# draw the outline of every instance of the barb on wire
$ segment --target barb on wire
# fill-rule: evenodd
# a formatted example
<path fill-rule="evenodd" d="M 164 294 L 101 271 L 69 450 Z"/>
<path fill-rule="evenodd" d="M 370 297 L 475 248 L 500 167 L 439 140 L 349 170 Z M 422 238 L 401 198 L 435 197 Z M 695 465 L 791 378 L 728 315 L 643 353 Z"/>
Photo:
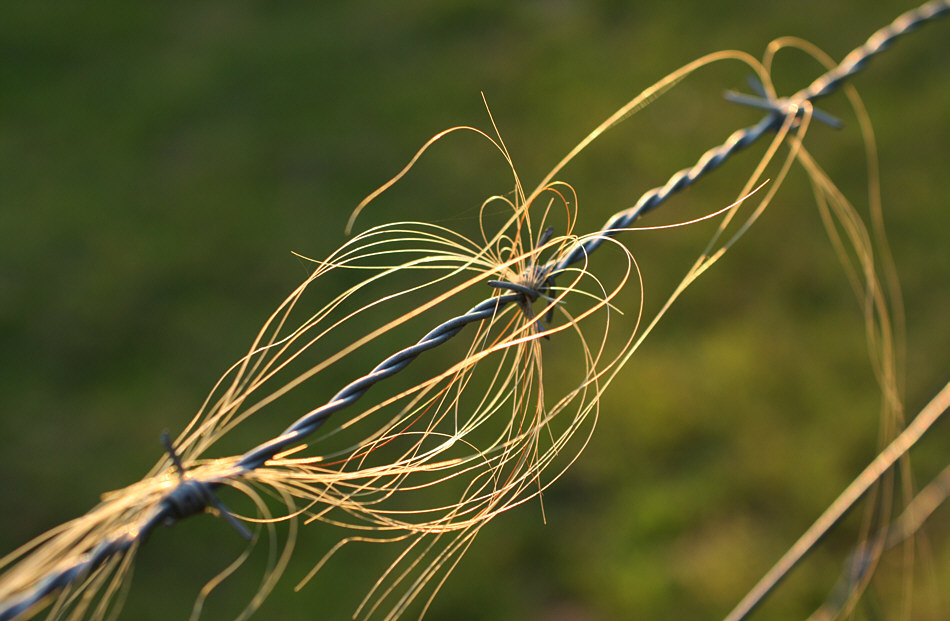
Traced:
<path fill-rule="evenodd" d="M 328 513 L 336 508 L 366 521 L 361 528 L 405 532 L 411 549 L 424 536 L 449 532 L 461 533 L 427 564 L 407 595 L 394 605 L 390 616 L 400 614 L 425 582 L 439 571 L 448 571 L 484 521 L 544 488 L 538 476 L 597 407 L 597 397 L 636 345 L 631 335 L 618 355 L 606 355 L 607 334 L 591 348 L 575 326 L 578 321 L 597 312 L 608 312 L 617 290 L 594 280 L 595 293 L 581 292 L 588 305 L 571 315 L 562 302 L 590 273 L 571 269 L 633 222 L 768 133 L 793 124 L 808 115 L 834 126 L 837 119 L 811 109 L 811 102 L 830 93 L 900 36 L 950 10 L 950 1 L 931 2 L 894 20 L 808 87 L 788 98 L 769 96 L 761 85 L 754 87 L 760 98 L 732 94 L 729 99 L 768 111 L 760 122 L 732 133 L 722 144 L 706 151 L 693 166 L 677 171 L 666 183 L 643 194 L 633 206 L 614 215 L 594 234 L 578 238 L 569 231 L 555 240 L 550 226 L 532 244 L 528 206 L 542 193 L 557 195 L 567 209 L 566 185 L 546 182 L 537 192 L 525 196 L 515 175 L 517 201 L 505 231 L 476 244 L 454 238 L 446 231 L 374 228 L 357 239 L 366 246 L 347 245 L 317 268 L 266 323 L 250 352 L 231 370 L 233 381 L 222 380 L 223 397 L 205 405 L 217 415 L 194 421 L 175 443 L 163 436 L 168 455 L 146 480 L 110 495 L 85 516 L 7 556 L 0 582 L 0 621 L 19 619 L 55 593 L 69 594 L 59 611 L 75 605 L 79 615 L 92 604 L 81 592 L 119 579 L 134 550 L 158 526 L 215 507 L 244 537 L 251 535 L 213 493 L 217 487 L 231 485 L 250 495 L 247 484 L 268 485 L 287 501 L 289 515 L 329 521 Z M 465 282 L 418 309 L 418 314 L 470 287 L 486 283 L 500 291 L 463 314 L 442 323 L 414 344 L 386 358 L 367 374 L 349 383 L 326 403 L 306 413 L 277 436 L 238 456 L 211 461 L 197 458 L 216 438 L 296 385 L 404 320 L 393 321 L 245 410 L 245 399 L 325 334 L 376 303 L 338 320 L 333 314 L 344 299 L 382 278 L 405 269 L 443 269 L 437 281 L 475 272 Z M 472 323 L 477 326 L 466 358 L 441 374 L 367 409 L 352 421 L 391 405 L 399 411 L 380 431 L 358 441 L 345 456 L 294 457 L 305 442 L 337 412 L 354 404 L 375 384 L 404 370 L 421 354 L 446 342 Z M 379 273 L 328 304 L 297 328 L 286 331 L 286 323 L 310 281 L 330 269 L 367 266 L 358 263 L 376 255 L 401 252 L 385 245 L 409 239 L 432 246 L 397 266 L 373 266 Z M 585 361 L 578 383 L 551 406 L 546 405 L 536 373 L 541 371 L 539 339 L 558 332 L 577 334 Z M 417 491 L 466 469 L 475 472 L 456 506 L 431 509 L 435 517 L 412 523 L 400 512 L 373 509 L 371 505 L 391 497 L 399 490 Z M 456 430 L 443 429 L 471 395 L 464 392 L 476 363 L 491 354 L 501 358 L 500 370 L 487 381 L 493 390 L 477 399 L 470 415 L 455 418 Z M 507 406 L 515 414 L 485 451 L 461 454 L 453 451 L 464 444 L 464 435 Z M 531 303 L 546 298 L 545 320 L 558 310 L 569 321 L 564 325 L 542 330 Z M 541 430 L 552 426 L 555 415 L 571 408 L 573 412 L 561 434 L 542 447 Z M 390 463 L 371 463 L 375 454 L 394 449 L 402 441 L 409 441 Z M 407 581 L 411 568 L 391 570 L 394 582 Z M 392 586 L 368 605 L 370 615 L 390 593 Z M 435 412 L 428 427 L 413 426 L 428 411 Z M 308 333 L 323 321 L 332 325 L 314 337 Z M 504 143 L 488 137 L 511 163 Z M 513 303 L 521 308 L 520 320 L 506 311 Z M 431 479 L 406 486 L 409 477 L 423 475 Z M 554 284 L 571 276 L 575 279 L 568 287 Z M 551 250 L 551 258 L 541 263 L 540 252 Z M 17 572 L 15 562 L 30 566 L 28 571 Z M 297 509 L 292 497 L 308 503 Z"/>
<path fill-rule="evenodd" d="M 786 118 L 793 117 L 799 119 L 805 115 L 806 111 L 800 104 L 790 97 L 775 97 L 769 94 L 762 83 L 753 76 L 749 76 L 748 83 L 757 96 L 753 96 L 733 91 L 727 91 L 723 96 L 729 101 L 741 105 L 769 111 L 779 127 Z M 835 129 L 843 128 L 843 121 L 817 108 L 811 108 L 810 113 L 813 118 Z"/>
<path fill-rule="evenodd" d="M 532 263 L 513 282 L 494 280 L 486 281 L 489 286 L 499 289 L 505 289 L 520 294 L 518 301 L 520 307 L 525 316 L 529 321 L 533 321 L 539 333 L 544 333 L 544 329 L 540 322 L 535 319 L 532 303 L 540 297 L 545 298 L 548 302 L 548 307 L 544 313 L 545 319 L 549 324 L 553 317 L 553 298 L 548 294 L 555 284 L 551 266 L 548 266 Z M 541 248 L 550 240 L 554 233 L 554 226 L 549 226 L 539 237 L 537 247 Z M 550 339 L 549 335 L 544 334 L 545 339 Z"/>
<path fill-rule="evenodd" d="M 205 511 L 209 505 L 214 507 L 225 520 L 246 540 L 251 540 L 253 536 L 246 528 L 215 495 L 211 486 L 201 481 L 188 478 L 186 469 L 175 449 L 166 429 L 161 436 L 161 441 L 173 463 L 178 476 L 178 486 L 166 496 L 165 501 L 169 510 L 169 514 L 164 523 L 169 526 L 178 521 Z"/>

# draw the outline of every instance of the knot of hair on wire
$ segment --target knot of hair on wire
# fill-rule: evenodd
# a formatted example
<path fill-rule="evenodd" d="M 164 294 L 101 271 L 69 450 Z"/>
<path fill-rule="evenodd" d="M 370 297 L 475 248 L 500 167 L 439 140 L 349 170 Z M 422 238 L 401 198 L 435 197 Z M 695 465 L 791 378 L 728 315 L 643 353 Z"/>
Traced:
<path fill-rule="evenodd" d="M 528 265 L 513 281 L 495 280 L 490 280 L 486 283 L 492 287 L 511 291 L 520 294 L 519 305 L 526 318 L 530 321 L 534 322 L 539 334 L 543 334 L 545 340 L 550 338 L 535 315 L 532 304 L 539 298 L 544 298 L 548 303 L 544 315 L 545 322 L 549 323 L 553 318 L 555 299 L 549 295 L 554 286 L 554 266 L 541 264 L 534 262 Z M 538 250 L 551 239 L 554 231 L 553 227 L 548 227 L 540 236 L 537 245 Z"/>
<path fill-rule="evenodd" d="M 168 514 L 166 524 L 171 524 L 181 520 L 208 511 L 211 507 L 230 524 L 243 538 L 250 540 L 253 536 L 247 529 L 214 494 L 212 484 L 210 483 L 187 477 L 187 473 L 179 456 L 173 446 L 166 430 L 161 435 L 161 440 L 172 461 L 178 476 L 178 484 L 163 498 L 162 502 Z"/>
<path fill-rule="evenodd" d="M 765 110 L 771 113 L 774 118 L 774 128 L 779 126 L 792 116 L 797 124 L 804 115 L 806 99 L 794 97 L 772 97 L 757 78 L 750 76 L 747 81 L 750 87 L 756 94 L 755 96 L 733 91 L 726 91 L 723 96 L 729 101 L 737 104 Z M 811 107 L 811 117 L 835 129 L 841 129 L 844 125 L 841 120 L 817 108 Z"/>

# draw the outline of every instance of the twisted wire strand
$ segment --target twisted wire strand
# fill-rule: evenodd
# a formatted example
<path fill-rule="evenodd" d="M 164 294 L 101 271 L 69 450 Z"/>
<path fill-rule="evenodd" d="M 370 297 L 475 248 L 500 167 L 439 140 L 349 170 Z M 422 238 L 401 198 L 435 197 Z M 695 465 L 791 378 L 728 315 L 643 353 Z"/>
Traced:
<path fill-rule="evenodd" d="M 613 215 L 602 227 L 601 234 L 580 245 L 554 267 L 554 273 L 578 261 L 595 250 L 607 236 L 611 236 L 630 225 L 642 215 L 657 207 L 673 194 L 690 186 L 701 177 L 713 170 L 735 153 L 757 141 L 764 134 L 780 127 L 787 117 L 802 115 L 802 105 L 834 92 L 846 80 L 865 67 L 872 58 L 888 48 L 895 39 L 916 29 L 922 24 L 940 17 L 950 11 L 950 0 L 935 0 L 902 14 L 886 26 L 873 33 L 863 45 L 850 52 L 838 65 L 815 80 L 806 88 L 786 99 L 769 102 L 769 114 L 756 124 L 733 132 L 722 144 L 706 151 L 693 166 L 676 172 L 664 185 L 652 189 L 643 194 L 634 206 Z"/>
<path fill-rule="evenodd" d="M 872 58 L 890 47 L 894 40 L 917 29 L 920 25 L 950 12 L 950 0 L 934 0 L 902 14 L 889 24 L 875 32 L 862 46 L 852 51 L 833 69 L 812 82 L 812 84 L 792 98 L 793 100 L 812 101 L 825 96 L 837 89 L 841 82 L 852 76 L 864 67 Z"/>
<path fill-rule="evenodd" d="M 129 529 L 113 534 L 87 553 L 81 556 L 78 561 L 73 563 L 47 575 L 28 592 L 4 602 L 0 614 L 0 621 L 11 621 L 26 613 L 43 599 L 82 580 L 109 560 L 127 552 L 134 546 L 144 541 L 155 527 L 172 519 L 175 512 L 172 503 L 163 503 L 136 529 Z"/>
<path fill-rule="evenodd" d="M 615 214 L 603 225 L 599 235 L 592 237 L 578 246 L 554 266 L 552 273 L 556 273 L 581 260 L 595 250 L 604 242 L 606 237 L 612 236 L 631 225 L 636 219 L 660 205 L 675 193 L 690 186 L 702 176 L 715 169 L 733 154 L 757 141 L 765 133 L 781 125 L 784 118 L 780 112 L 776 111 L 769 114 L 756 124 L 734 132 L 720 145 L 706 151 L 692 167 L 683 169 L 672 175 L 666 184 L 652 189 L 643 194 L 633 207 Z"/>
<path fill-rule="evenodd" d="M 636 220 L 720 165 L 731 156 L 779 127 L 791 117 L 802 114 L 801 105 L 832 93 L 846 80 L 865 67 L 869 60 L 889 47 L 894 40 L 926 23 L 950 12 L 950 0 L 934 0 L 903 14 L 868 38 L 864 44 L 851 52 L 836 66 L 790 98 L 770 102 L 768 114 L 756 124 L 733 132 L 723 143 L 704 152 L 694 165 L 676 172 L 664 185 L 649 190 L 640 197 L 633 207 L 615 214 L 603 225 L 599 234 L 578 245 L 562 259 L 544 267 L 552 277 L 596 250 L 607 238 L 616 234 Z M 212 492 L 223 484 L 221 474 L 207 479 L 182 475 L 179 485 L 169 490 L 161 502 L 136 525 L 113 534 L 79 557 L 78 561 L 49 573 L 28 590 L 16 594 L 0 604 L 0 621 L 12 621 L 28 611 L 45 598 L 82 580 L 114 558 L 146 540 L 152 531 L 160 524 L 168 525 L 214 506 Z M 351 382 L 324 404 L 301 417 L 278 436 L 253 448 L 238 458 L 234 474 L 259 468 L 274 456 L 315 431 L 334 413 L 354 403 L 367 392 L 372 385 L 401 371 L 423 352 L 435 348 L 458 334 L 466 325 L 487 319 L 508 304 L 522 300 L 526 293 L 508 293 L 488 298 L 465 313 L 443 323 L 423 337 L 419 342 L 388 357 L 367 374 Z"/>
<path fill-rule="evenodd" d="M 277 437 L 258 446 L 244 454 L 238 463 L 242 469 L 251 470 L 261 467 L 270 458 L 318 429 L 333 413 L 346 407 L 361 398 L 372 385 L 399 372 L 425 351 L 432 349 L 454 337 L 468 324 L 489 318 L 509 303 L 520 300 L 525 294 L 513 293 L 486 299 L 465 313 L 443 323 L 431 331 L 413 346 L 403 349 L 384 360 L 366 375 L 353 381 L 342 389 L 325 404 L 301 417 Z"/>

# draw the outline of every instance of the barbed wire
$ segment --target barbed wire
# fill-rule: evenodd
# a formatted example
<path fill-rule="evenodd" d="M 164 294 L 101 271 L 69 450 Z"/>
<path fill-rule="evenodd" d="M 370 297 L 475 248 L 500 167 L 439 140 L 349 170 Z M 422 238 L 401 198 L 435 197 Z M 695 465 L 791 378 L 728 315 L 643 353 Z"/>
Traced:
<path fill-rule="evenodd" d="M 442 323 L 414 344 L 388 357 L 367 374 L 349 383 L 324 404 L 302 416 L 279 435 L 247 451 L 226 471 L 208 475 L 197 475 L 185 471 L 170 441 L 165 446 L 178 471 L 179 482 L 165 493 L 160 502 L 132 528 L 112 533 L 68 565 L 59 567 L 0 603 L 0 621 L 11 621 L 26 613 L 48 596 L 81 582 L 109 561 L 145 541 L 158 525 L 169 525 L 213 507 L 230 521 L 242 535 L 249 535 L 213 494 L 226 477 L 261 468 L 276 455 L 315 432 L 336 412 L 354 404 L 375 384 L 400 372 L 423 353 L 449 341 L 469 324 L 489 319 L 510 303 L 528 303 L 544 292 L 493 281 L 492 286 L 514 292 L 494 295 L 474 306 L 467 312 Z M 835 119 L 811 108 L 813 102 L 836 91 L 843 82 L 865 67 L 872 58 L 888 48 L 898 38 L 950 12 L 950 0 L 935 0 L 904 13 L 869 37 L 865 43 L 845 56 L 839 64 L 790 97 L 769 97 L 763 89 L 756 88 L 758 96 L 731 94 L 726 97 L 732 101 L 766 110 L 767 114 L 757 123 L 734 132 L 721 144 L 704 152 L 694 165 L 674 173 L 665 184 L 645 192 L 633 206 L 610 217 L 597 233 L 588 237 L 560 260 L 527 268 L 544 274 L 544 286 L 549 286 L 561 271 L 585 259 L 607 239 L 626 229 L 636 220 L 718 167 L 734 154 L 758 141 L 762 136 L 792 122 L 808 113 L 830 125 L 835 125 Z"/>

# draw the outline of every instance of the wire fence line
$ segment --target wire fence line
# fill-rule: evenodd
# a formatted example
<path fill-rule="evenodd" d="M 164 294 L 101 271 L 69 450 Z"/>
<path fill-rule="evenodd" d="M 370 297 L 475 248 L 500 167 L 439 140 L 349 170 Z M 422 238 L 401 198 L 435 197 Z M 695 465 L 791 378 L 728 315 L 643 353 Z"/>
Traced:
<path fill-rule="evenodd" d="M 771 133 L 805 115 L 813 102 L 835 91 L 849 78 L 866 66 L 870 59 L 889 47 L 895 39 L 914 30 L 920 25 L 950 13 L 950 0 L 937 0 L 905 13 L 873 34 L 864 44 L 850 53 L 835 67 L 792 96 L 784 98 L 770 98 L 760 91 L 758 98 L 735 97 L 735 101 L 764 108 L 768 112 L 758 123 L 734 132 L 720 145 L 707 150 L 694 165 L 677 172 L 665 184 L 644 193 L 634 206 L 611 217 L 598 232 L 579 244 L 561 260 L 532 267 L 534 289 L 515 283 L 494 283 L 500 292 L 476 305 L 467 312 L 442 323 L 413 345 L 397 352 L 384 360 L 367 374 L 349 383 L 324 404 L 301 417 L 278 436 L 260 444 L 238 457 L 230 469 L 204 476 L 184 470 L 172 445 L 167 446 L 170 458 L 179 468 L 179 484 L 162 492 L 162 500 L 151 514 L 143 517 L 135 528 L 113 533 L 94 546 L 76 562 L 40 577 L 0 602 L 0 621 L 16 619 L 30 612 L 45 598 L 85 580 L 100 567 L 145 541 L 157 526 L 181 520 L 215 506 L 226 518 L 230 515 L 213 494 L 228 476 L 264 467 L 268 461 L 315 432 L 335 413 L 355 403 L 375 384 L 400 372 L 423 353 L 448 341 L 470 324 L 480 322 L 496 314 L 504 307 L 542 296 L 558 276 L 570 266 L 583 260 L 609 239 L 678 192 L 713 170 L 734 154 Z M 815 118 L 825 118 L 816 112 Z"/>

